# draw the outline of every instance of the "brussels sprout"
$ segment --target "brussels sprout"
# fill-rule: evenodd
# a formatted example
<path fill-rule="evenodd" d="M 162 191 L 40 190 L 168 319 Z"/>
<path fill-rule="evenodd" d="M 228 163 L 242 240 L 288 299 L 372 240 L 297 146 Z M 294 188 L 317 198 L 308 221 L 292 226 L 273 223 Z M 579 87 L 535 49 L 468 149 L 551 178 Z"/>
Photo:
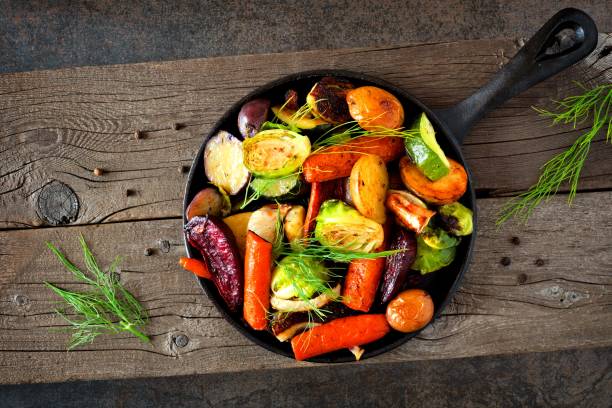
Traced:
<path fill-rule="evenodd" d="M 460 243 L 460 238 L 449 235 L 447 232 L 440 228 L 433 228 L 427 227 L 421 234 L 421 238 L 426 244 L 432 248 L 437 249 L 445 249 L 456 246 Z"/>
<path fill-rule="evenodd" d="M 307 137 L 288 130 L 278 129 L 272 129 L 259 132 L 258 134 L 251 138 L 246 139 L 243 143 L 243 160 L 244 164 L 254 175 L 273 178 L 288 175 L 294 172 L 299 168 L 310 153 L 311 149 L 310 141 Z"/>
<path fill-rule="evenodd" d="M 289 299 L 294 298 L 309 299 L 323 288 L 327 288 L 326 283 L 329 278 L 329 271 L 322 263 L 311 258 L 301 257 L 298 255 L 289 255 L 281 260 L 276 267 L 273 272 L 271 283 L 271 289 L 275 296 L 281 299 Z"/>
<path fill-rule="evenodd" d="M 442 249 L 436 249 L 429 246 L 425 241 L 422 236 L 418 235 L 417 238 L 417 254 L 415 262 L 412 264 L 411 269 L 418 271 L 423 275 L 440 269 L 451 264 L 455 257 L 456 253 L 456 246 Z"/>
<path fill-rule="evenodd" d="M 460 236 L 470 235 L 473 230 L 473 211 L 458 202 L 454 202 L 454 203 L 442 206 L 439 209 L 441 224 L 444 229 L 453 235 Z"/>
<path fill-rule="evenodd" d="M 341 201 L 336 199 L 332 199 L 324 202 L 321 206 L 316 220 L 315 237 L 321 244 L 342 251 L 351 251 L 368 253 L 373 251 L 382 245 L 384 238 L 384 233 L 382 225 L 361 215 L 358 211 Z"/>

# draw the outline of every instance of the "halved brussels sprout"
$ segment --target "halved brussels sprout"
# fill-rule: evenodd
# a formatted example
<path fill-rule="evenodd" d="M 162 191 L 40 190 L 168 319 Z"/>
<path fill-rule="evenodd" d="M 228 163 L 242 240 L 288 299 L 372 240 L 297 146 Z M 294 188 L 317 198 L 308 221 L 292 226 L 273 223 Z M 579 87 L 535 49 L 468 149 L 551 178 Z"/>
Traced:
<path fill-rule="evenodd" d="M 322 204 L 318 215 L 316 219 L 315 238 L 323 245 L 342 251 L 351 251 L 368 253 L 373 251 L 382 245 L 384 238 L 384 233 L 382 225 L 361 215 L 358 211 L 341 201 L 336 199 L 326 201 Z"/>
<path fill-rule="evenodd" d="M 325 288 L 329 277 L 329 272 L 324 264 L 311 258 L 301 257 L 298 255 L 289 255 L 282 259 L 274 269 L 271 282 L 271 288 L 273 293 L 277 298 L 284 299 L 298 298 L 303 300 L 312 298 L 316 294 L 320 292 L 321 288 Z"/>
<path fill-rule="evenodd" d="M 422 236 L 418 235 L 417 238 L 417 255 L 414 263 L 412 264 L 411 269 L 418 271 L 423 275 L 440 269 L 451 264 L 455 257 L 456 253 L 456 246 L 443 249 L 436 249 L 429 246 L 425 241 Z"/>
<path fill-rule="evenodd" d="M 441 223 L 443 228 L 450 233 L 457 236 L 463 236 L 470 235 L 473 231 L 473 211 L 458 202 L 454 202 L 454 203 L 442 206 L 439 209 Z"/>
<path fill-rule="evenodd" d="M 432 228 L 428 227 L 421 233 L 421 237 L 426 244 L 432 248 L 437 249 L 445 249 L 456 246 L 460 243 L 460 238 L 453 236 L 449 235 L 447 232 L 440 228 Z"/>
<path fill-rule="evenodd" d="M 311 149 L 310 141 L 307 137 L 291 131 L 282 129 L 273 129 L 260 132 L 252 138 L 246 139 L 243 143 L 243 149 L 244 153 L 243 158 L 244 165 L 254 174 L 258 176 L 275 178 L 288 175 L 294 172 L 299 168 L 310 153 Z"/>

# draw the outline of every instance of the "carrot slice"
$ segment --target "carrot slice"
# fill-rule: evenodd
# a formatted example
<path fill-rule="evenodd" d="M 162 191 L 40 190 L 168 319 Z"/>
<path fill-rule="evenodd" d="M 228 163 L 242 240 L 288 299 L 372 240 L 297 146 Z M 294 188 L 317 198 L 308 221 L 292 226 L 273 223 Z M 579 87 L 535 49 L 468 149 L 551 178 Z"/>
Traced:
<path fill-rule="evenodd" d="M 334 189 L 336 188 L 336 184 L 327 182 L 312 182 L 311 189 L 307 212 L 304 222 L 304 230 L 303 234 L 304 238 L 308 238 L 315 227 L 316 220 L 320 207 L 324 201 L 332 197 Z"/>
<path fill-rule="evenodd" d="M 349 348 L 361 345 L 375 341 L 383 337 L 390 331 L 390 327 L 386 319 L 384 314 L 364 314 L 335 319 L 329 322 L 313 328 L 294 337 L 291 341 L 292 347 L 296 360 L 301 361 L 316 356 L 345 348 Z"/>
<path fill-rule="evenodd" d="M 246 322 L 255 330 L 264 330 L 267 326 L 267 314 L 270 304 L 270 292 L 272 260 L 272 244 L 251 231 L 247 233 L 246 244 L 244 278 L 244 302 L 243 315 Z"/>
<path fill-rule="evenodd" d="M 362 136 L 354 139 L 349 142 L 342 145 L 327 147 L 316 153 L 310 155 L 303 164 L 303 174 L 306 181 L 310 183 L 326 181 L 349 176 L 352 168 L 359 158 L 366 154 L 370 154 L 380 156 L 385 163 L 396 159 L 405 154 L 405 150 L 403 139 L 399 137 L 389 136 L 382 136 L 378 137 L 370 136 Z"/>
<path fill-rule="evenodd" d="M 197 259 L 185 257 L 180 257 L 179 262 L 180 266 L 184 269 L 194 274 L 199 277 L 206 279 L 212 279 L 212 275 L 210 272 L 206 263 Z"/>

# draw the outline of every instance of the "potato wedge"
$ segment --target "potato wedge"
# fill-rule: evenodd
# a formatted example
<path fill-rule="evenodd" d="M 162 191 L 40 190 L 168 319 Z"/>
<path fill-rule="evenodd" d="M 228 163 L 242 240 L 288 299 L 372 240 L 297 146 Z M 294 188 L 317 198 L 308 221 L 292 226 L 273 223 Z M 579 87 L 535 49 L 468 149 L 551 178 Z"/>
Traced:
<path fill-rule="evenodd" d="M 244 258 L 246 246 L 246 240 L 248 229 L 248 223 L 251 216 L 254 212 L 243 212 L 245 213 L 240 213 L 229 216 L 223 219 L 223 222 L 229 227 L 233 234 L 237 244 L 240 254 Z"/>
<path fill-rule="evenodd" d="M 384 161 L 379 156 L 373 155 L 363 155 L 355 164 L 352 169 L 349 181 L 349 186 L 351 198 L 354 206 L 362 215 L 375 221 L 381 224 L 385 222 L 386 218 L 385 205 L 385 200 L 389 182 L 387 169 Z"/>
<path fill-rule="evenodd" d="M 456 201 L 466 192 L 468 179 L 466 171 L 461 164 L 449 158 L 450 166 L 450 173 L 436 181 L 429 180 L 407 157 L 403 157 L 400 161 L 399 165 L 401 178 L 405 186 L 416 195 L 429 203 L 440 205 L 449 204 Z"/>

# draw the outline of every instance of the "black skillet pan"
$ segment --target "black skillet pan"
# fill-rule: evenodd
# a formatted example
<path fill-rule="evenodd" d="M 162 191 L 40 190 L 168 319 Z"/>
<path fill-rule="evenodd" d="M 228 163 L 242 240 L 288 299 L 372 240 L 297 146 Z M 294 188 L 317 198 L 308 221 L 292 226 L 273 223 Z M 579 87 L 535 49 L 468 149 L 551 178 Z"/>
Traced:
<path fill-rule="evenodd" d="M 597 43 L 597 29 L 592 19 L 585 13 L 575 9 L 564 9 L 552 17 L 501 70 L 497 72 L 489 82 L 469 97 L 453 107 L 433 111 L 408 92 L 380 79 L 349 71 L 323 70 L 304 72 L 291 75 L 265 85 L 245 97 L 230 108 L 205 137 L 189 173 L 184 200 L 184 210 L 196 193 L 206 186 L 207 181 L 203 168 L 203 151 L 206 140 L 220 130 L 226 130 L 234 134 L 239 134 L 236 127 L 237 115 L 242 105 L 249 100 L 260 97 L 279 100 L 288 88 L 297 89 L 300 95 L 304 95 L 316 81 L 325 76 L 337 76 L 347 78 L 357 86 L 372 85 L 388 90 L 401 101 L 406 111 L 406 123 L 411 123 L 419 112 L 425 112 L 436 129 L 438 141 L 447 155 L 461 163 L 466 169 L 469 177 L 468 190 L 461 200 L 466 206 L 474 210 L 474 233 L 462 241 L 455 260 L 451 265 L 433 274 L 432 278 L 426 281 L 426 288 L 433 298 L 435 306 L 435 318 L 438 317 L 455 292 L 471 260 L 476 236 L 476 201 L 472 175 L 460 149 L 460 145 L 472 126 L 488 112 L 514 96 L 583 59 L 593 51 Z M 200 278 L 201 286 L 227 320 L 244 335 L 262 347 L 285 356 L 294 357 L 289 344 L 280 342 L 269 333 L 250 330 L 242 319 L 241 313 L 235 314 L 229 312 L 213 284 Z M 418 333 L 405 334 L 393 331 L 384 338 L 365 346 L 366 351 L 362 358 L 368 358 L 396 348 Z M 339 362 L 354 361 L 353 355 L 344 350 L 309 359 L 315 362 Z M 200 258 L 200 254 L 185 241 L 186 250 L 190 257 Z M 562 39 L 569 33 L 573 41 L 569 45 Z"/>

